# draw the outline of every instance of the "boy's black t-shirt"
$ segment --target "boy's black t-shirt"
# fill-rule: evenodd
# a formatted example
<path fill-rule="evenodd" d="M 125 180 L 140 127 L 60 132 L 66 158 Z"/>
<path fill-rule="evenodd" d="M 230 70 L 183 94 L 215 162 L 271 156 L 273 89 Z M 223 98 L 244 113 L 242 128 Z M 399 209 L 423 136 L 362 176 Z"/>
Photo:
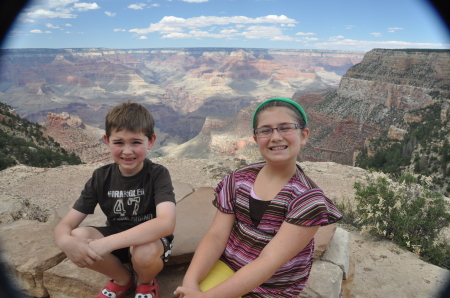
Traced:
<path fill-rule="evenodd" d="M 116 163 L 106 165 L 95 170 L 92 176 L 87 182 L 79 198 L 72 207 L 76 210 L 85 214 L 93 214 L 97 204 L 99 204 L 103 212 L 107 217 L 106 225 L 115 227 L 125 230 L 133 227 L 141 223 L 156 217 L 156 205 L 162 202 L 170 201 L 175 203 L 175 198 L 172 184 L 169 172 L 164 166 L 154 163 L 145 158 L 143 168 L 140 172 L 133 176 L 128 177 L 122 176 Z"/>

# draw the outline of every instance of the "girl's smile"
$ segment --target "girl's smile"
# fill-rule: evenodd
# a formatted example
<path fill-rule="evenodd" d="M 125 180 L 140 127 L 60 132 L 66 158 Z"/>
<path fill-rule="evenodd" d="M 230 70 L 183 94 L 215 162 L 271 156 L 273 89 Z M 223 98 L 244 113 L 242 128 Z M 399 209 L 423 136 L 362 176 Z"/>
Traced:
<path fill-rule="evenodd" d="M 287 163 L 291 162 L 295 163 L 298 155 L 302 146 L 306 144 L 307 139 L 309 135 L 309 129 L 306 128 L 302 129 L 297 128 L 287 133 L 280 133 L 277 129 L 273 129 L 272 133 L 269 137 L 253 136 L 256 142 L 262 155 L 265 159 L 267 163 Z M 258 128 L 264 127 L 275 128 L 288 123 L 296 123 L 296 120 L 291 110 L 285 107 L 272 107 L 261 112 L 258 117 Z"/>

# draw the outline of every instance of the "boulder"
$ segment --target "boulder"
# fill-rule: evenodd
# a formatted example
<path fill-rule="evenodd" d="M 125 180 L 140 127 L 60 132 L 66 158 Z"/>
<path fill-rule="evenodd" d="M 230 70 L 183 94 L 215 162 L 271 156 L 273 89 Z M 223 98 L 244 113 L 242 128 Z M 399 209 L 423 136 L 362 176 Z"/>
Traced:
<path fill-rule="evenodd" d="M 210 187 L 201 187 L 177 204 L 177 223 L 174 235 L 174 247 L 167 265 L 171 265 L 185 263 L 190 261 L 199 243 L 209 228 L 212 222 L 217 209 L 212 204 L 214 197 L 214 188 Z"/>
<path fill-rule="evenodd" d="M 349 270 L 350 256 L 350 233 L 339 227 L 334 234 L 328 250 L 323 254 L 322 260 L 330 262 L 340 267 L 343 272 L 343 280 L 347 279 L 348 274 Z"/>
<path fill-rule="evenodd" d="M 320 260 L 317 260 L 313 262 L 312 268 L 309 279 L 306 286 L 299 296 L 299 298 L 341 298 L 342 284 L 343 272 L 338 266 L 328 262 Z"/>
<path fill-rule="evenodd" d="M 44 285 L 47 290 L 51 298 L 70 298 L 91 297 L 95 297 L 108 282 L 108 277 L 100 273 L 84 268 L 79 268 L 67 258 L 56 266 L 44 272 Z"/>
<path fill-rule="evenodd" d="M 48 297 L 48 290 L 43 286 L 43 272 L 57 265 L 66 257 L 55 245 L 52 238 L 54 226 L 48 223 L 41 223 L 37 221 L 25 220 L 20 220 L 12 223 L 1 225 L 0 228 L 3 261 L 16 286 L 21 292 L 33 297 Z"/>
<path fill-rule="evenodd" d="M 21 199 L 17 196 L 13 196 L 5 194 L 0 194 L 0 203 L 2 207 L 0 211 L 0 224 L 3 224 L 12 222 L 18 218 L 19 218 L 23 217 L 21 215 L 23 207 L 22 199 Z"/>

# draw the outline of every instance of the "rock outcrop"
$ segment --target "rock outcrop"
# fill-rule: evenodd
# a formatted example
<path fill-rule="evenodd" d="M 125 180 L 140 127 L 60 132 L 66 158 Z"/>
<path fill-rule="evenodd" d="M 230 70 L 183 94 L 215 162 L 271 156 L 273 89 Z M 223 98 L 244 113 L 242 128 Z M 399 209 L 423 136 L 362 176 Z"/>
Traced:
<path fill-rule="evenodd" d="M 47 134 L 57 141 L 67 152 L 72 153 L 72 152 L 79 156 L 82 161 L 86 163 L 92 163 L 110 160 L 110 152 L 105 143 L 101 141 L 104 131 L 84 124 L 78 116 L 72 116 L 65 112 L 60 114 L 48 113 L 46 122 L 42 124 L 46 130 Z"/>
<path fill-rule="evenodd" d="M 329 92 L 321 96 L 298 96 L 294 95 L 294 99 L 306 108 L 313 130 L 309 143 L 303 152 L 303 159 L 317 161 L 334 161 L 345 164 L 352 164 L 354 152 L 363 146 L 367 138 L 389 134 L 395 138 L 401 138 L 402 132 L 394 127 L 400 127 L 404 121 L 420 121 L 420 119 L 412 120 L 408 112 L 425 107 L 447 96 L 450 92 L 450 50 L 394 50 L 374 49 L 366 54 L 360 63 L 350 68 L 342 78 L 338 90 Z"/>
<path fill-rule="evenodd" d="M 96 165 L 79 165 L 48 169 L 17 166 L 0 172 L 0 191 L 9 196 L 6 200 L 10 201 L 28 199 L 30 206 L 34 204 L 47 213 L 44 219 L 26 219 L 14 218 L 9 223 L 0 223 L 0 230 L 3 261 L 8 264 L 9 272 L 16 279 L 16 285 L 25 294 L 36 297 L 66 298 L 93 297 L 107 281 L 106 277 L 86 269 L 80 269 L 68 260 L 55 246 L 51 238 L 54 225 L 69 209 Z M 434 297 L 448 277 L 448 271 L 420 260 L 412 253 L 401 249 L 389 241 L 360 235 L 356 229 L 339 225 L 322 228 L 316 236 L 316 258 L 308 284 L 300 297 Z M 178 224 L 175 233 L 175 246 L 170 263 L 158 276 L 162 298 L 172 297 L 173 290 L 180 285 L 192 254 L 213 218 L 216 210 L 211 203 L 215 184 L 230 170 L 242 162 L 225 157 L 212 160 L 201 160 L 158 158 L 154 161 L 165 165 L 172 174 L 176 192 Z M 333 163 L 319 163 L 305 162 L 300 165 L 314 181 L 321 186 L 330 199 L 338 202 L 344 199 L 354 200 L 353 182 L 363 181 L 366 171 L 362 169 Z M 83 225 L 103 224 L 104 216 L 98 207 L 93 216 L 88 216 Z M 4 207 L 4 196 L 0 196 L 1 203 Z M 25 209 L 18 213 L 25 214 Z M 127 298 L 133 298 L 131 293 Z M 49 194 L 44 197 L 40 194 Z"/>

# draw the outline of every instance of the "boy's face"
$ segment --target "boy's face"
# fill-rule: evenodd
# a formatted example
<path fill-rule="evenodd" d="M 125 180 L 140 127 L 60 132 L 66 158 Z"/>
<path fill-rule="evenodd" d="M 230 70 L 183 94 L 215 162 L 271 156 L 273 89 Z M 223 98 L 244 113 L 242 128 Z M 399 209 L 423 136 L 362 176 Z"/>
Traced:
<path fill-rule="evenodd" d="M 106 142 L 110 149 L 113 160 L 118 164 L 120 172 L 124 176 L 132 176 L 138 173 L 143 167 L 143 162 L 147 154 L 147 150 L 151 149 L 156 139 L 156 134 L 150 139 L 144 134 L 142 132 L 138 133 L 132 132 L 125 130 L 118 131 L 113 129 L 109 138 L 104 134 L 104 139 Z"/>

